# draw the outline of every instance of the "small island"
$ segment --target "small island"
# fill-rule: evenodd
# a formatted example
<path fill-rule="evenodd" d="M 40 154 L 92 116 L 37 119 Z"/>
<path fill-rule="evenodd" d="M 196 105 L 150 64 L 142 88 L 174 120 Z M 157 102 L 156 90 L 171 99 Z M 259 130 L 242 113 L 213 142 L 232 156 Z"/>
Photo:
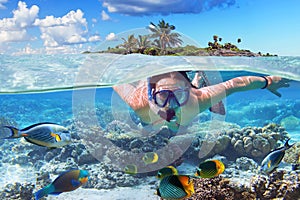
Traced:
<path fill-rule="evenodd" d="M 181 35 L 173 30 L 175 30 L 175 26 L 165 22 L 164 20 L 160 20 L 156 26 L 152 21 L 148 27 L 152 34 L 144 35 L 140 35 L 136 38 L 134 34 L 129 35 L 127 38 L 121 38 L 124 42 L 114 47 L 108 47 L 108 49 L 103 51 L 94 52 L 86 51 L 82 53 L 108 53 L 121 54 L 125 55 L 127 54 L 138 53 L 147 55 L 160 56 L 244 56 L 248 57 L 271 56 L 278 56 L 276 55 L 272 55 L 268 53 L 264 54 L 260 52 L 256 53 L 249 51 L 251 50 L 240 49 L 235 45 L 231 43 L 226 43 L 222 44 L 222 38 L 216 35 L 213 36 L 213 41 L 208 41 L 208 47 L 201 48 L 191 45 L 182 46 L 183 41 L 180 39 Z M 241 43 L 241 38 L 237 38 L 237 43 Z"/>

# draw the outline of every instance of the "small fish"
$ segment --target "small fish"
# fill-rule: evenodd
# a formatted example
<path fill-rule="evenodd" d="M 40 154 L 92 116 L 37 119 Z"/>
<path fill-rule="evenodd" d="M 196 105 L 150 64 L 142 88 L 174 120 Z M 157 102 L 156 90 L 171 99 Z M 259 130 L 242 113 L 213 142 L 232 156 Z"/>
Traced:
<path fill-rule="evenodd" d="M 178 172 L 176 168 L 172 166 L 169 166 L 165 167 L 159 170 L 156 176 L 158 179 L 162 179 L 166 176 L 173 175 L 178 175 Z"/>
<path fill-rule="evenodd" d="M 157 195 L 164 199 L 181 199 L 185 198 L 190 197 L 195 193 L 194 188 L 193 182 L 190 176 L 184 175 L 172 175 L 168 176 L 165 176 L 160 182 L 156 192 Z"/>
<path fill-rule="evenodd" d="M 78 188 L 84 184 L 88 181 L 88 175 L 89 177 L 88 171 L 84 170 L 71 170 L 66 172 L 65 172 L 60 175 L 50 184 L 43 188 L 39 190 L 35 193 L 35 200 L 38 200 L 43 197 L 50 194 L 51 195 L 58 195 L 63 192 L 67 192 L 72 191 Z"/>
<path fill-rule="evenodd" d="M 147 164 L 155 163 L 157 162 L 159 157 L 158 157 L 157 153 L 153 152 L 149 152 L 145 154 L 142 159 L 146 165 Z"/>
<path fill-rule="evenodd" d="M 289 139 L 285 142 L 284 146 L 274 150 L 269 153 L 263 160 L 261 164 L 261 166 L 260 171 L 266 174 L 269 174 L 273 172 L 278 166 L 282 160 L 285 154 L 285 151 L 292 147 L 295 143 L 291 145 L 288 144 L 288 141 L 291 139 Z"/>
<path fill-rule="evenodd" d="M 225 169 L 225 165 L 221 161 L 217 160 L 208 160 L 199 164 L 199 166 L 195 174 L 196 177 L 207 178 L 212 178 L 219 175 L 219 174 L 223 173 Z"/>
<path fill-rule="evenodd" d="M 14 127 L 10 126 L 3 126 L 6 128 L 10 129 L 12 135 L 8 137 L 1 139 L 11 139 L 24 137 L 25 140 L 33 144 L 34 144 L 51 148 L 55 148 L 64 146 L 70 143 L 71 141 L 71 137 L 69 132 L 67 128 L 64 127 L 57 124 L 45 122 L 46 123 L 38 123 L 25 128 L 20 130 Z"/>
<path fill-rule="evenodd" d="M 126 165 L 124 169 L 124 172 L 128 174 L 134 175 L 137 174 L 138 170 L 136 165 L 130 164 L 128 165 Z"/>

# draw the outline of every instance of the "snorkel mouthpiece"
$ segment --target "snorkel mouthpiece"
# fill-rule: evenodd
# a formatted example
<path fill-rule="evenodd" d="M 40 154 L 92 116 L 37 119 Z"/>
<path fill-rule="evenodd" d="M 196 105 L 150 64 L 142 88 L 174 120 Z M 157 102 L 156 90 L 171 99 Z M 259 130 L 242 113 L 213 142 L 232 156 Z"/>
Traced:
<path fill-rule="evenodd" d="M 174 109 L 167 109 L 165 112 L 160 110 L 158 113 L 160 116 L 160 117 L 164 119 L 168 122 L 170 122 L 175 116 L 176 118 L 176 114 Z"/>

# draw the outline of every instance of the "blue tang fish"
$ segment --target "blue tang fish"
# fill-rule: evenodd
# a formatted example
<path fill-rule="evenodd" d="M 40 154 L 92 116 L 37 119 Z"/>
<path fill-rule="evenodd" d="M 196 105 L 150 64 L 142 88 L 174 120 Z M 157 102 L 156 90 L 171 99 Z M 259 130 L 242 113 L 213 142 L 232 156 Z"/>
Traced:
<path fill-rule="evenodd" d="M 261 172 L 268 174 L 272 173 L 275 170 L 282 160 L 285 154 L 285 151 L 292 147 L 295 144 L 289 145 L 288 142 L 291 139 L 289 139 L 285 142 L 284 146 L 274 150 L 269 153 L 263 160 L 261 164 Z"/>
<path fill-rule="evenodd" d="M 25 140 L 33 144 L 34 144 L 51 148 L 55 148 L 64 146 L 70 143 L 71 141 L 71 136 L 67 128 L 64 127 L 60 125 L 53 123 L 43 122 L 45 123 L 39 123 L 32 125 L 20 130 L 14 127 L 10 126 L 3 126 L 6 128 L 10 129 L 11 133 L 11 136 L 1 139 L 11 139 L 24 137 Z"/>
<path fill-rule="evenodd" d="M 39 190 L 35 193 L 35 200 L 38 200 L 43 197 L 50 194 L 51 195 L 58 195 L 63 192 L 67 192 L 72 191 L 78 188 L 84 184 L 88 181 L 88 175 L 89 177 L 88 171 L 84 170 L 71 170 L 66 172 L 65 172 L 60 175 L 50 184 L 43 188 Z"/>

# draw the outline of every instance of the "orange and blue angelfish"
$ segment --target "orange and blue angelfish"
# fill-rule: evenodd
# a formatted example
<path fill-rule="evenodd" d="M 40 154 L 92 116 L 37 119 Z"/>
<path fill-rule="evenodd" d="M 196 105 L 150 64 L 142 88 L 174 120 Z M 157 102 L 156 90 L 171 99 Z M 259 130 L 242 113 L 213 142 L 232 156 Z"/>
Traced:
<path fill-rule="evenodd" d="M 159 170 L 156 176 L 158 179 L 162 179 L 166 176 L 173 175 L 177 175 L 178 173 L 177 169 L 175 167 L 171 166 L 166 166 L 168 167 L 165 167 Z"/>
<path fill-rule="evenodd" d="M 263 160 L 261 164 L 261 166 L 260 171 L 266 174 L 269 174 L 273 172 L 278 166 L 282 160 L 285 154 L 285 151 L 291 148 L 295 143 L 291 145 L 288 144 L 288 141 L 291 139 L 289 139 L 285 142 L 284 146 L 274 150 L 269 153 Z"/>
<path fill-rule="evenodd" d="M 225 166 L 222 161 L 216 160 L 208 160 L 199 164 L 199 166 L 196 171 L 195 176 L 201 178 L 211 178 L 215 177 L 224 172 L 225 168 Z"/>
<path fill-rule="evenodd" d="M 186 175 L 171 175 L 169 176 L 165 176 L 160 182 L 156 192 L 157 195 L 164 199 L 181 199 L 190 197 L 195 193 L 194 188 L 193 182 L 190 176 Z"/>
<path fill-rule="evenodd" d="M 67 192 L 72 191 L 78 188 L 87 182 L 89 174 L 88 171 L 84 170 L 71 170 L 66 172 L 65 172 L 60 175 L 50 184 L 43 188 L 39 190 L 35 193 L 35 200 L 38 200 L 47 195 L 58 195 L 64 192 Z"/>
<path fill-rule="evenodd" d="M 4 139 L 10 139 L 21 138 L 23 137 L 26 141 L 36 145 L 41 146 L 52 148 L 56 148 L 64 146 L 70 143 L 71 141 L 71 136 L 67 128 L 64 127 L 54 123 L 44 122 L 42 123 L 37 123 L 20 130 L 20 129 L 17 128 L 12 126 L 4 126 L 2 127 L 7 128 L 11 131 L 11 135 L 8 137 L 1 138 Z"/>

